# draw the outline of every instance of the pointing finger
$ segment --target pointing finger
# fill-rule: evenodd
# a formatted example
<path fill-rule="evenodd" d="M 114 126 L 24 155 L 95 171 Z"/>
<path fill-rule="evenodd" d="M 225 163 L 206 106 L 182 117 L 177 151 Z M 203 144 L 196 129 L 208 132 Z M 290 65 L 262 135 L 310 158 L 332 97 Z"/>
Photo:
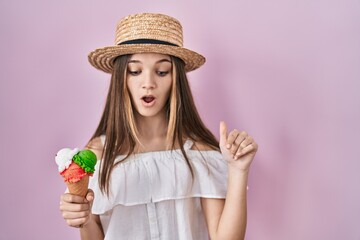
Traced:
<path fill-rule="evenodd" d="M 226 145 L 227 135 L 227 127 L 224 121 L 221 121 L 220 124 L 220 146 L 224 146 Z"/>

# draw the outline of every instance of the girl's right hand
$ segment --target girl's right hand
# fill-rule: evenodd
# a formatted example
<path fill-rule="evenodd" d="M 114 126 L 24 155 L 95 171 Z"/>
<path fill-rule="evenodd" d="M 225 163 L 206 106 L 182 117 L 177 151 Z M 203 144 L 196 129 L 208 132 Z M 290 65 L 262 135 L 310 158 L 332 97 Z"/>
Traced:
<path fill-rule="evenodd" d="M 68 225 L 74 227 L 81 228 L 87 224 L 90 220 L 91 216 L 91 207 L 93 202 L 94 196 L 94 192 L 90 189 L 89 189 L 85 198 L 68 193 L 61 195 L 60 208 L 63 217 Z"/>

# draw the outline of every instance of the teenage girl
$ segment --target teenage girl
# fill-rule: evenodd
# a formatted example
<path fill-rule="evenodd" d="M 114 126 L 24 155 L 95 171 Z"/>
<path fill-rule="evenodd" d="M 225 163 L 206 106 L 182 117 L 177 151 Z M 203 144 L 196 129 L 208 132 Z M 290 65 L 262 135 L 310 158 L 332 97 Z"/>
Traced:
<path fill-rule="evenodd" d="M 81 239 L 123 239 L 138 240 L 159 239 L 163 240 L 244 239 L 247 219 L 247 185 L 250 165 L 258 149 L 257 143 L 245 132 L 236 130 L 228 131 L 224 122 L 220 122 L 220 141 L 205 127 L 197 112 L 189 86 L 186 73 L 200 67 L 205 61 L 205 57 L 182 46 L 182 27 L 177 20 L 166 15 L 145 13 L 127 16 L 120 21 L 117 27 L 115 45 L 97 49 L 89 54 L 89 61 L 95 67 L 112 75 L 104 111 L 99 124 L 87 147 L 95 152 L 99 160 L 96 166 L 96 171 L 90 182 L 89 190 L 85 198 L 66 193 L 61 196 L 60 209 L 67 225 L 80 228 Z"/>

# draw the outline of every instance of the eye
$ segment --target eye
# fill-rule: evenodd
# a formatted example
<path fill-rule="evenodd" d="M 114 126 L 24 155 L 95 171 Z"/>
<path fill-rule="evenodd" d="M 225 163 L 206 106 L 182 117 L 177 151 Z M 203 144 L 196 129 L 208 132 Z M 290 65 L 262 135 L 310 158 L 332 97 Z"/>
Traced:
<path fill-rule="evenodd" d="M 166 76 L 169 72 L 170 71 L 157 71 L 157 74 L 162 77 Z"/>
<path fill-rule="evenodd" d="M 128 70 L 128 73 L 133 76 L 136 76 L 140 74 L 141 73 L 140 69 L 139 71 L 134 71 Z"/>

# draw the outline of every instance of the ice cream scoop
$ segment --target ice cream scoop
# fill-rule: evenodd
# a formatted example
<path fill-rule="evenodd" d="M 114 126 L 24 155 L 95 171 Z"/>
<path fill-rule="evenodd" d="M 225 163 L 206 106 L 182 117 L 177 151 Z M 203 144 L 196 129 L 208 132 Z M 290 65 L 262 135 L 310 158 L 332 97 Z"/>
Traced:
<path fill-rule="evenodd" d="M 72 159 L 77 164 L 87 173 L 94 173 L 95 169 L 96 161 L 97 163 L 97 159 L 96 155 L 90 150 L 86 149 L 84 150 L 83 150 L 74 155 Z"/>
<path fill-rule="evenodd" d="M 78 148 L 72 149 L 68 148 L 64 148 L 60 150 L 59 150 L 57 154 L 56 155 L 55 160 L 58 166 L 58 169 L 60 173 L 69 167 L 72 162 L 72 157 L 80 151 Z"/>

